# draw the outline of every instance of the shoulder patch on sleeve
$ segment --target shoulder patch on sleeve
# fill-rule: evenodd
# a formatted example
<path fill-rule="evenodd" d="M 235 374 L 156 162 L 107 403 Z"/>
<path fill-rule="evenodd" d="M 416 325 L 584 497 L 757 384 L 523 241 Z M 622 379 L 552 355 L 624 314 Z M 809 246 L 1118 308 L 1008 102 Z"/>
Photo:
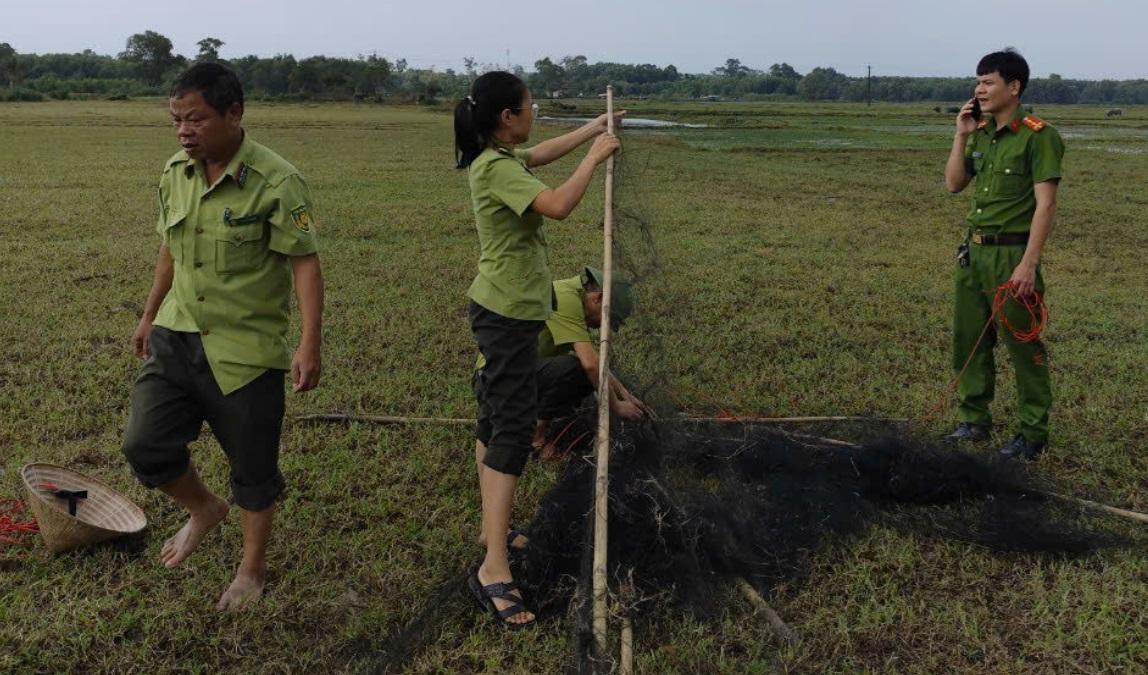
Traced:
<path fill-rule="evenodd" d="M 311 231 L 312 219 L 309 211 L 306 206 L 302 206 L 291 211 L 291 216 L 294 223 L 299 230 L 309 233 Z"/>
<path fill-rule="evenodd" d="M 1046 125 L 1044 121 L 1033 115 L 1028 115 L 1021 121 L 1034 132 L 1038 133 L 1044 129 Z"/>

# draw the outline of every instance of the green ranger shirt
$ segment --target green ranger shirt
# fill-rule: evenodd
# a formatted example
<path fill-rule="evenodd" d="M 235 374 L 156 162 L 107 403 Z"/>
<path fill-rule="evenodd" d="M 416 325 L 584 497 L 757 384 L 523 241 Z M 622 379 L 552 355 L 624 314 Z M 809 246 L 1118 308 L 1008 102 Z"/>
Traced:
<path fill-rule="evenodd" d="M 291 358 L 286 339 L 293 272 L 289 258 L 317 253 L 309 191 L 296 169 L 272 151 L 246 137 L 224 173 L 212 186 L 207 183 L 202 163 L 192 161 L 182 150 L 167 162 L 159 186 L 160 215 L 156 227 L 174 262 L 173 282 L 152 324 L 176 331 L 200 333 L 212 372 L 223 393 L 227 395 L 255 379 L 267 369 L 290 369 Z"/>
<path fill-rule="evenodd" d="M 572 353 L 576 342 L 591 342 L 591 336 L 586 322 L 583 304 L 584 291 L 581 275 L 565 279 L 554 281 L 553 287 L 557 303 L 554 311 L 547 320 L 544 328 L 539 337 L 539 358 L 545 358 Z"/>
<path fill-rule="evenodd" d="M 1019 109 L 1010 122 L 998 131 L 992 118 L 982 122 L 968 140 L 966 148 L 966 171 L 976 178 L 972 207 L 966 219 L 973 228 L 994 232 L 1022 233 L 1029 231 L 1036 206 L 1034 184 L 1061 178 L 1061 162 L 1064 152 L 1064 145 L 1058 131 Z"/>
<path fill-rule="evenodd" d="M 553 281 L 553 287 L 556 307 L 547 320 L 538 338 L 538 355 L 540 359 L 572 353 L 576 342 L 592 342 L 590 330 L 586 322 L 583 304 L 584 290 L 581 276 L 575 276 L 570 278 Z M 479 354 L 475 369 L 482 369 L 485 365 L 485 358 Z"/>
<path fill-rule="evenodd" d="M 547 319 L 552 308 L 551 283 L 545 239 L 542 231 L 543 217 L 529 208 L 535 198 L 548 187 L 528 171 L 529 151 L 489 147 L 484 150 L 469 166 L 469 181 L 480 246 L 478 273 L 468 291 L 468 296 L 482 307 L 508 318 L 541 321 Z"/>

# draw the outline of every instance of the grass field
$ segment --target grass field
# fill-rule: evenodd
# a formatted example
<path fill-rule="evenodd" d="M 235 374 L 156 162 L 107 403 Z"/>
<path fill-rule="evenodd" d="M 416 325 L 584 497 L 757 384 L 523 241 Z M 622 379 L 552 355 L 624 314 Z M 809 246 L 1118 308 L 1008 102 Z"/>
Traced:
<path fill-rule="evenodd" d="M 383 640 L 425 606 L 427 595 L 480 559 L 471 436 L 466 428 L 286 425 L 282 466 L 289 485 L 272 545 L 269 590 L 257 612 L 220 616 L 211 607 L 238 564 L 239 530 L 234 515 L 181 570 L 163 570 L 156 562 L 162 540 L 183 521 L 165 497 L 137 486 L 117 449 L 137 364 L 127 344 L 148 289 L 155 250 L 155 186 L 164 160 L 177 148 L 163 101 L 3 104 L 0 120 L 0 496 L 19 495 L 18 468 L 27 461 L 60 462 L 119 486 L 145 509 L 152 524 L 141 546 L 106 546 L 54 559 L 42 548 L 0 548 L 0 672 L 368 672 L 388 663 Z M 690 412 L 766 415 L 870 414 L 923 419 L 948 384 L 951 273 L 968 197 L 947 195 L 940 179 L 951 137 L 951 120 L 925 106 L 633 103 L 634 114 L 712 124 L 708 127 L 628 134 L 621 200 L 638 205 L 653 229 L 662 272 L 637 288 L 643 322 L 622 333 L 614 347 L 626 372 L 671 377 L 674 401 Z M 805 639 L 782 647 L 734 592 L 722 620 L 706 624 L 665 610 L 636 627 L 637 668 L 640 673 L 889 672 L 1144 672 L 1148 667 L 1148 569 L 1143 546 L 1069 562 L 993 554 L 969 545 L 876 527 L 858 539 L 814 554 L 800 584 L 773 589 L 769 602 Z M 288 398 L 289 414 L 323 410 L 446 417 L 473 415 L 468 375 L 475 355 L 463 298 L 477 254 L 465 177 L 452 169 L 451 122 L 443 110 L 367 106 L 251 104 L 248 132 L 301 167 L 315 195 L 327 289 L 323 382 L 317 391 Z M 1148 511 L 1148 276 L 1143 263 L 1148 245 L 1148 108 L 1132 108 L 1113 121 L 1099 108 L 1049 106 L 1036 112 L 1064 132 L 1068 145 L 1057 225 L 1045 258 L 1055 395 L 1052 441 L 1037 471 L 1079 495 Z M 524 634 L 506 635 L 452 597 L 460 607 L 401 668 L 411 672 L 556 673 L 570 663 L 570 627 L 556 621 Z M 563 276 L 600 257 L 601 180 L 569 221 L 547 224 L 553 270 Z M 192 450 L 210 486 L 223 491 L 227 474 L 222 452 L 206 432 Z M 518 521 L 553 481 L 554 467 L 531 466 L 519 497 Z M 999 379 L 997 441 L 1007 441 L 1015 408 L 1010 371 Z M 537 173 L 554 185 L 574 167 L 574 157 Z M 937 433 L 952 422 L 951 408 L 926 425 Z"/>

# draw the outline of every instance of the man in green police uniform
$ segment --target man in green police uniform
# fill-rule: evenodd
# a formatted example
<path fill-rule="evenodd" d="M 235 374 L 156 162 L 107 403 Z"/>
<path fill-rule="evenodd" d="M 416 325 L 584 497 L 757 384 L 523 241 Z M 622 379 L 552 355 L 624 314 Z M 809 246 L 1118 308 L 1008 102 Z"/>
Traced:
<path fill-rule="evenodd" d="M 958 382 L 959 425 L 946 439 L 951 442 L 986 440 L 989 436 L 995 381 L 993 351 L 998 327 L 990 326 L 978 346 L 978 340 L 991 317 L 993 296 L 1000 285 L 1008 282 L 1020 298 L 1044 291 L 1039 259 L 1053 225 L 1064 144 L 1055 129 L 1021 109 L 1021 97 L 1029 79 L 1029 65 L 1012 49 L 986 55 L 978 64 L 975 97 L 964 105 L 956 120 L 956 133 L 945 171 L 945 186 L 956 194 L 975 179 L 973 206 L 967 218 L 970 228 L 968 238 L 959 250 L 956 283 L 954 323 L 954 368 L 963 372 Z M 1016 374 L 1020 428 L 1014 439 L 999 451 L 1006 458 L 1035 459 L 1047 444 L 1051 391 L 1046 349 L 1040 341 L 1020 342 L 1006 329 L 1003 334 Z M 1009 300 L 1004 313 L 1013 325 L 1026 326 L 1029 318 L 1017 301 Z M 986 116 L 978 122 L 977 108 Z"/>
<path fill-rule="evenodd" d="M 139 480 L 168 494 L 191 514 L 187 524 L 163 544 L 160 560 L 169 568 L 181 564 L 229 512 L 229 504 L 202 484 L 187 450 L 206 420 L 231 463 L 231 494 L 241 510 L 243 557 L 235 578 L 216 605 L 219 610 L 238 609 L 260 598 L 266 578 L 266 553 L 275 505 L 285 485 L 278 467 L 279 440 L 284 409 L 284 377 L 289 370 L 295 393 L 312 389 L 319 383 L 323 284 L 315 240 L 309 191 L 293 165 L 247 137 L 242 126 L 244 91 L 234 73 L 220 64 L 198 64 L 180 76 L 170 91 L 170 111 L 182 150 L 167 162 L 159 186 L 160 213 L 157 228 L 162 239 L 151 290 L 132 343 L 137 354 L 146 360 L 135 385 L 122 449 Z M 292 279 L 302 319 L 302 338 L 292 358 L 286 340 Z"/>

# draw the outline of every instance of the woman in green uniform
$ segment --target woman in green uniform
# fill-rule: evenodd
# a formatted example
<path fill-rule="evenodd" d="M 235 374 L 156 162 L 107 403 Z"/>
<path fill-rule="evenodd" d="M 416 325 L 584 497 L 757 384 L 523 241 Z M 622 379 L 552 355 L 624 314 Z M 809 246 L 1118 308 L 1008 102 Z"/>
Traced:
<path fill-rule="evenodd" d="M 542 225 L 544 218 L 565 219 L 582 199 L 597 166 L 619 148 L 619 140 L 607 131 L 605 115 L 573 131 L 525 150 L 517 147 L 528 140 L 534 118 L 532 96 L 520 78 L 506 72 L 489 72 L 476 79 L 469 93 L 455 109 L 455 137 L 457 168 L 467 168 L 480 248 L 477 276 L 468 291 L 471 327 L 486 364 L 475 376 L 475 392 L 478 403 L 476 455 L 483 512 L 482 529 L 487 555 L 467 583 L 479 602 L 507 628 L 518 629 L 534 622 L 512 578 L 507 555 L 509 522 L 514 490 L 530 453 L 537 413 L 536 366 L 539 333 L 553 308 L 552 286 Z M 529 169 L 557 160 L 592 138 L 594 143 L 575 171 L 561 186 L 551 189 L 535 177 Z"/>

